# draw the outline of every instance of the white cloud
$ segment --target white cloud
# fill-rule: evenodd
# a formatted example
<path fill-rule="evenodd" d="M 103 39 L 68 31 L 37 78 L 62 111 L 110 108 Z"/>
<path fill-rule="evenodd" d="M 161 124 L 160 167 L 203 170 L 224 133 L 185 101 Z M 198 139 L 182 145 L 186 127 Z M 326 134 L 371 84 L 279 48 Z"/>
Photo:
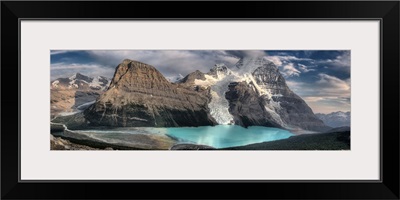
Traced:
<path fill-rule="evenodd" d="M 312 71 L 315 71 L 315 69 L 309 69 L 309 67 L 306 67 L 308 66 L 302 64 L 298 64 L 300 71 L 301 71 L 305 73 Z"/>
<path fill-rule="evenodd" d="M 272 62 L 277 66 L 281 66 L 283 63 L 279 57 L 280 56 L 267 56 L 266 59 L 270 60 Z"/>
<path fill-rule="evenodd" d="M 350 73 L 351 61 L 351 51 L 343 51 L 343 53 L 335 58 L 333 59 L 329 59 L 317 61 L 318 64 L 322 64 L 327 65 L 334 68 L 334 69 L 347 72 Z"/>
<path fill-rule="evenodd" d="M 62 63 L 53 63 L 55 64 L 51 64 L 51 79 L 53 80 L 59 78 L 63 78 L 68 77 L 76 73 L 80 73 L 91 77 L 100 76 L 104 76 L 110 78 L 112 78 L 113 74 L 115 70 L 114 68 L 105 67 L 100 65 L 94 64 L 82 64 L 74 63 L 70 64 Z"/>
<path fill-rule="evenodd" d="M 350 97 L 350 79 L 346 80 L 342 80 L 336 77 L 321 73 L 318 75 L 320 79 L 316 82 L 319 87 L 323 88 L 324 95 L 328 95 L 336 97 Z"/>
<path fill-rule="evenodd" d="M 280 66 L 283 64 L 292 62 L 293 61 L 312 61 L 312 59 L 306 58 L 301 58 L 293 56 L 281 55 L 277 55 L 275 56 L 266 56 L 265 58 L 273 62 L 275 65 Z"/>
<path fill-rule="evenodd" d="M 53 63 L 55 64 L 51 64 L 51 70 L 57 70 L 74 69 L 94 69 L 100 67 L 99 65 L 93 64 L 82 64 L 74 63 L 70 64 L 60 63 Z"/>
<path fill-rule="evenodd" d="M 350 71 L 351 59 L 351 51 L 343 51 L 342 53 L 335 58 L 331 59 L 319 60 L 315 60 L 308 58 L 301 58 L 294 56 L 282 55 L 266 56 L 265 58 L 271 61 L 276 65 L 278 66 L 278 67 L 294 61 L 298 62 L 299 61 L 305 61 L 310 63 L 314 65 L 318 64 L 319 65 L 325 65 L 325 68 L 327 68 L 326 66 L 332 67 L 337 70 L 344 71 L 349 73 Z M 303 71 L 300 65 L 302 64 L 299 64 L 299 68 L 302 72 L 306 72 L 313 71 L 313 69 L 308 69 L 310 68 L 309 66 Z"/>
<path fill-rule="evenodd" d="M 326 74 L 322 73 L 318 75 L 318 80 L 313 83 L 300 82 L 292 81 L 287 81 L 289 88 L 304 99 L 314 112 L 319 113 L 328 113 L 336 111 L 350 111 L 350 104 L 351 90 L 350 79 L 342 80 L 336 77 Z"/>
<path fill-rule="evenodd" d="M 282 76 L 288 77 L 299 76 L 301 72 L 295 68 L 293 63 L 289 63 L 289 64 L 283 66 L 281 72 L 284 75 Z"/>
<path fill-rule="evenodd" d="M 166 76 L 174 76 L 180 73 L 186 75 L 196 70 L 206 72 L 217 63 L 222 62 L 229 66 L 233 65 L 239 60 L 236 58 L 224 51 L 205 51 L 167 50 L 159 51 L 155 50 L 153 51 L 143 50 L 145 51 L 137 50 L 115 51 L 101 51 L 95 50 L 89 52 L 99 63 L 103 63 L 109 67 L 114 68 L 126 58 L 143 62 L 154 66 L 162 73 Z"/>

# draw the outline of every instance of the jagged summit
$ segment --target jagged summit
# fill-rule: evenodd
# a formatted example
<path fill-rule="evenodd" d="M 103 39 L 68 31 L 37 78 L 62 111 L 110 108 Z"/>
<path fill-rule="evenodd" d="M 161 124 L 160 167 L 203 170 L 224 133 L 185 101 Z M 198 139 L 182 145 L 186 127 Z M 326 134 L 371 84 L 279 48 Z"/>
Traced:
<path fill-rule="evenodd" d="M 215 64 L 213 68 L 211 68 L 209 72 L 206 74 L 213 76 L 215 78 L 219 78 L 221 76 L 230 75 L 232 73 L 231 69 L 230 69 L 223 63 L 219 63 L 221 64 Z"/>
<path fill-rule="evenodd" d="M 206 80 L 205 74 L 198 70 L 195 71 L 189 74 L 179 81 L 177 82 L 181 83 L 190 84 L 194 84 L 195 80 Z"/>
<path fill-rule="evenodd" d="M 122 63 L 118 65 L 116 69 L 113 77 L 111 81 L 110 88 L 116 87 L 120 87 L 125 90 L 130 90 L 133 88 L 144 85 L 147 87 L 151 86 L 152 82 L 159 84 L 165 84 L 169 82 L 157 69 L 152 66 L 135 60 L 125 59 Z"/>
<path fill-rule="evenodd" d="M 94 79 L 91 77 L 89 77 L 80 73 L 76 73 L 70 77 L 68 78 L 71 80 L 83 80 L 87 82 L 90 82 Z"/>
<path fill-rule="evenodd" d="M 238 69 L 242 69 L 253 70 L 258 67 L 264 66 L 265 67 L 271 66 L 271 67 L 275 66 L 272 61 L 270 61 L 263 57 L 255 57 L 247 56 L 240 59 L 239 60 L 235 65 L 236 68 Z"/>

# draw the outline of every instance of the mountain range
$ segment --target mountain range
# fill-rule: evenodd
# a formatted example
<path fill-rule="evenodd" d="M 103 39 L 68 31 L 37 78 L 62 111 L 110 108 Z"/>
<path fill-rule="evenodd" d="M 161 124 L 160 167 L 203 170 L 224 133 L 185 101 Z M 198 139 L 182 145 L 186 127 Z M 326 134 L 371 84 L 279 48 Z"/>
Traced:
<path fill-rule="evenodd" d="M 51 82 L 51 89 L 56 89 L 60 90 L 65 89 L 86 90 L 106 90 L 109 84 L 110 80 L 105 77 L 101 76 L 93 77 L 86 76 L 82 74 L 78 73 L 75 74 L 68 78 L 58 78 Z"/>
<path fill-rule="evenodd" d="M 182 78 L 176 79 L 172 82 L 168 80 L 153 66 L 137 61 L 126 59 L 117 66 L 113 77 L 108 88 L 105 92 L 101 93 L 93 104 L 88 107 L 83 113 L 85 124 L 92 126 L 109 126 L 118 127 L 122 126 L 155 127 L 201 126 L 223 124 L 234 124 L 242 126 L 265 126 L 296 130 L 323 131 L 330 129 L 313 112 L 303 99 L 290 90 L 275 64 L 261 57 L 246 57 L 239 60 L 235 66 L 230 68 L 223 64 L 217 64 L 206 73 L 197 70 Z M 90 84 L 90 79 L 81 79 L 81 81 L 66 85 L 67 88 L 78 87 L 85 81 Z M 59 80 L 57 88 L 63 82 Z"/>
<path fill-rule="evenodd" d="M 77 73 L 67 78 L 58 78 L 50 82 L 51 96 L 51 114 L 53 117 L 60 114 L 73 112 L 82 109 L 86 108 L 85 104 L 93 102 L 98 98 L 100 94 L 107 90 L 110 80 L 103 76 L 91 77 L 78 73 Z"/>
<path fill-rule="evenodd" d="M 346 126 L 350 127 L 350 119 L 351 115 L 350 112 L 346 112 L 338 111 L 339 112 L 334 112 L 327 114 L 317 113 L 316 116 L 320 119 L 327 125 L 333 127 L 341 127 Z"/>

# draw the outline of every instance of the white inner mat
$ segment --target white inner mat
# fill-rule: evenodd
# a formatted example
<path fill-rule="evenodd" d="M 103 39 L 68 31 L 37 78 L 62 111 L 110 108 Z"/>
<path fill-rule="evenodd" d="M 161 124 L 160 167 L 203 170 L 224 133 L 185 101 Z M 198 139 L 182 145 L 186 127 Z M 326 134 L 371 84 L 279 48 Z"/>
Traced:
<path fill-rule="evenodd" d="M 21 30 L 21 180 L 127 180 L 158 179 L 202 179 L 305 180 L 379 180 L 379 21 L 157 21 L 57 21 L 22 21 Z M 50 49 L 64 50 L 91 49 L 111 50 L 132 49 L 150 50 L 161 49 L 180 49 L 267 50 L 351 50 L 351 84 L 352 88 L 351 101 L 351 151 L 50 151 Z"/>

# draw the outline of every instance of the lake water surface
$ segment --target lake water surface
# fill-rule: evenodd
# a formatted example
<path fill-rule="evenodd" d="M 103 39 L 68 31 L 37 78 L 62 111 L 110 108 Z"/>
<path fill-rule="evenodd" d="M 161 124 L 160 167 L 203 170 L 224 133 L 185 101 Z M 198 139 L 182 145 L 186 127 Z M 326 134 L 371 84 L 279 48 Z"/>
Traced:
<path fill-rule="evenodd" d="M 177 139 L 182 143 L 190 143 L 208 145 L 217 148 L 231 147 L 276 140 L 288 138 L 293 135 L 291 132 L 282 129 L 258 126 L 251 126 L 247 128 L 235 125 L 218 125 L 216 126 L 186 127 L 159 128 L 141 127 L 106 129 L 108 130 L 86 130 L 80 132 L 91 132 L 103 134 L 111 133 L 115 134 L 118 133 L 128 133 L 133 134 L 137 133 L 146 134 L 165 134 Z"/>
<path fill-rule="evenodd" d="M 260 126 L 251 126 L 247 128 L 235 125 L 219 125 L 215 126 L 190 127 L 170 128 L 166 128 L 167 134 L 188 142 L 207 145 L 218 148 L 247 145 L 248 144 L 257 143 L 276 140 L 283 139 L 287 138 L 293 135 L 289 131 L 277 128 L 264 127 Z"/>

